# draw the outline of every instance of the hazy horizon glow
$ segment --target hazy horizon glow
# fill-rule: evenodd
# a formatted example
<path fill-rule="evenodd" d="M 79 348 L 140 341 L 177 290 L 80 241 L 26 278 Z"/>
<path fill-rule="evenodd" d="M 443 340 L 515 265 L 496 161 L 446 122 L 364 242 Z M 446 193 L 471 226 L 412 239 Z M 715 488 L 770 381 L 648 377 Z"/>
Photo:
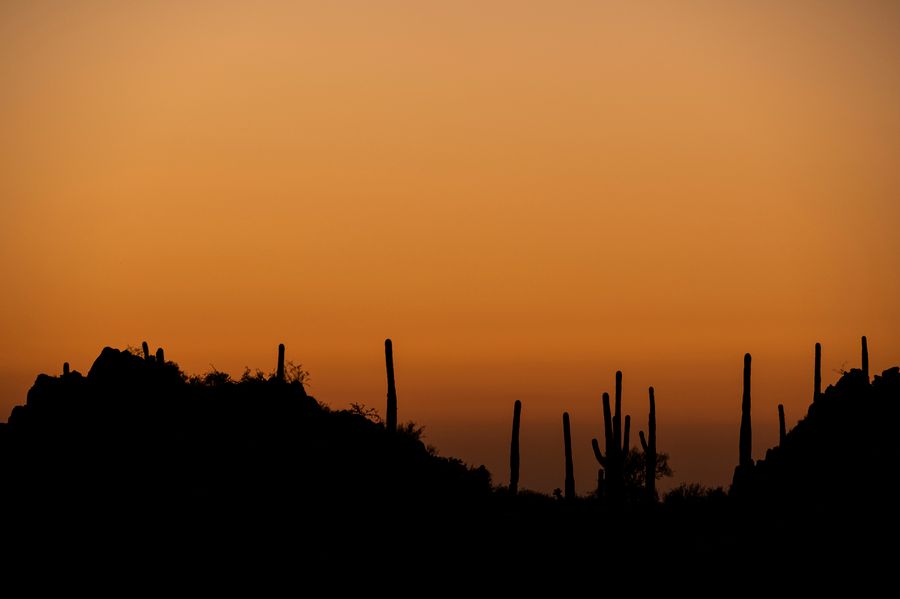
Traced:
<path fill-rule="evenodd" d="M 64 360 L 85 373 L 103 346 L 135 345 L 146 339 L 189 372 L 272 367 L 278 342 L 311 373 L 311 394 L 336 409 L 357 401 L 384 410 L 383 339 L 394 339 L 400 417 L 426 425 L 426 440 L 446 454 L 489 467 L 496 483 L 505 483 L 513 401 L 523 400 L 521 486 L 547 490 L 563 486 L 562 411 L 572 414 L 577 489 L 589 493 L 597 480 L 589 438 L 602 435 L 600 394 L 612 390 L 615 369 L 624 370 L 624 406 L 636 432 L 646 426 L 648 385 L 657 388 L 660 450 L 668 452 L 678 481 L 726 484 L 736 461 L 743 353 L 754 356 L 754 455 L 777 442 L 777 403 L 785 404 L 789 424 L 803 416 L 812 394 L 813 343 L 823 342 L 825 384 L 859 362 L 859 335 L 869 335 L 872 372 L 900 363 L 900 239 L 900 4 L 886 1 L 632 3 L 567 1 L 422 3 L 409 1 L 378 2 L 101 2 L 3 2 L 0 19 L 0 420 L 26 393 L 38 372 L 59 373 Z"/>

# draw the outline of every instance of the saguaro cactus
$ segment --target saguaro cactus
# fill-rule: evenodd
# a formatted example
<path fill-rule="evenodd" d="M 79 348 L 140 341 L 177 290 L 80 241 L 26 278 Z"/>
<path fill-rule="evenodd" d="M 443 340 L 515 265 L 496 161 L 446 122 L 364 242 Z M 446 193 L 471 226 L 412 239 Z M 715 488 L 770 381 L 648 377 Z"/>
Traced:
<path fill-rule="evenodd" d="M 742 412 L 739 445 L 739 462 L 735 469 L 730 493 L 736 497 L 745 498 L 752 487 L 752 482 L 754 474 L 754 463 L 752 459 L 751 397 L 751 356 L 748 352 L 744 357 Z"/>
<path fill-rule="evenodd" d="M 817 342 L 815 345 L 815 355 L 814 378 L 814 396 L 813 400 L 815 401 L 819 399 L 821 395 L 821 386 L 822 382 L 821 375 L 821 344 Z"/>
<path fill-rule="evenodd" d="M 521 409 L 522 405 L 520 400 L 516 400 L 514 406 L 512 434 L 510 450 L 510 475 L 509 492 L 514 495 L 517 494 L 519 478 L 520 459 L 519 448 L 519 436 Z"/>
<path fill-rule="evenodd" d="M 621 412 L 622 390 L 622 375 L 621 371 L 617 371 L 615 375 L 615 407 L 613 429 L 614 443 L 617 449 L 622 446 Z"/>
<path fill-rule="evenodd" d="M 778 404 L 779 426 L 779 445 L 783 446 L 785 442 L 786 434 L 785 415 L 784 408 L 783 404 Z"/>
<path fill-rule="evenodd" d="M 655 397 L 654 387 L 649 387 L 649 401 L 650 409 L 648 419 L 648 434 L 646 438 L 643 431 L 640 431 L 639 436 L 644 455 L 645 467 L 645 487 L 647 494 L 647 498 L 651 501 L 656 501 L 657 497 L 656 486 L 656 474 L 658 459 L 656 433 L 656 420 Z"/>
<path fill-rule="evenodd" d="M 564 412 L 563 419 L 564 446 L 565 452 L 565 498 L 568 500 L 574 499 L 576 495 L 575 490 L 574 473 L 571 436 L 570 424 L 570 420 L 568 412 Z"/>
<path fill-rule="evenodd" d="M 867 382 L 869 381 L 869 360 L 867 340 L 867 336 L 862 336 L 861 340 L 862 366 L 863 375 L 864 375 Z"/>
<path fill-rule="evenodd" d="M 387 397 L 386 426 L 389 431 L 396 431 L 397 427 L 397 398 L 395 385 L 394 366 L 393 361 L 392 342 L 389 338 L 385 340 L 385 353 L 387 376 Z"/>
<path fill-rule="evenodd" d="M 63 376 L 68 376 L 70 372 L 70 366 L 68 362 L 64 362 L 63 369 Z"/>
<path fill-rule="evenodd" d="M 744 357 L 742 411 L 739 445 L 739 464 L 741 467 L 748 466 L 752 466 L 752 438 L 751 415 L 751 356 L 748 352 Z"/>
<path fill-rule="evenodd" d="M 285 378 L 285 371 L 284 367 L 285 359 L 285 346 L 282 342 L 278 347 L 278 354 L 276 374 L 276 380 L 280 382 L 284 382 Z"/>
<path fill-rule="evenodd" d="M 630 416 L 625 417 L 625 429 L 623 435 L 622 424 L 621 404 L 622 388 L 622 371 L 616 371 L 616 388 L 615 413 L 611 415 L 609 393 L 603 393 L 603 411 L 606 454 L 602 454 L 597 438 L 592 439 L 592 448 L 598 462 L 604 470 L 603 481 L 604 488 L 613 499 L 618 500 L 623 498 L 624 488 L 624 464 L 629 444 Z"/>
<path fill-rule="evenodd" d="M 151 358 L 149 347 L 148 343 L 145 341 L 142 342 L 142 348 L 145 361 L 149 361 Z"/>
<path fill-rule="evenodd" d="M 165 357 L 163 348 L 158 348 L 156 352 L 156 362 L 161 365 L 165 363 Z"/>

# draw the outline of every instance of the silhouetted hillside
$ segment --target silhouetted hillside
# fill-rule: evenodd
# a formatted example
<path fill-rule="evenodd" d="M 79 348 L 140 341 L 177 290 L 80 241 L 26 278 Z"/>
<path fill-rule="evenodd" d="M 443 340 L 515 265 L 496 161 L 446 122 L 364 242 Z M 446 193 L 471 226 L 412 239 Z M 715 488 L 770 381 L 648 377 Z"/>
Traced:
<path fill-rule="evenodd" d="M 328 409 L 306 394 L 301 381 L 287 381 L 281 372 L 271 376 L 246 374 L 238 382 L 219 372 L 200 378 L 186 378 L 176 364 L 105 347 L 86 376 L 74 371 L 57 377 L 39 375 L 24 405 L 14 408 L 7 425 L 0 425 L 0 503 L 17 510 L 59 513 L 136 516 L 165 519 L 197 513 L 226 515 L 230 522 L 302 514 L 310 527 L 318 523 L 308 514 L 350 516 L 363 506 L 373 513 L 409 514 L 443 510 L 446 505 L 464 506 L 491 493 L 489 475 L 484 468 L 470 469 L 459 461 L 436 456 L 427 449 L 411 426 L 392 432 L 361 414 Z"/>
<path fill-rule="evenodd" d="M 302 371 L 286 372 L 282 346 L 275 374 L 246 373 L 237 382 L 220 372 L 189 378 L 159 352 L 154 356 L 105 348 L 86 376 L 76 372 L 37 377 L 24 406 L 15 407 L 6 425 L 0 425 L 0 503 L 7 540 L 16 534 L 39 546 L 43 539 L 107 538 L 106 549 L 162 544 L 190 555 L 199 551 L 249 554 L 285 541 L 326 558 L 361 551 L 381 564 L 396 560 L 380 544 L 387 537 L 408 558 L 442 569 L 444 564 L 430 552 L 441 550 L 450 556 L 462 544 L 469 557 L 516 559 L 522 566 L 565 570 L 572 562 L 628 563 L 640 553 L 689 557 L 713 564 L 765 548 L 770 557 L 787 557 L 800 546 L 810 554 L 829 556 L 840 538 L 867 536 L 876 522 L 881 530 L 895 530 L 897 439 L 895 430 L 900 404 L 900 368 L 889 369 L 869 385 L 862 371 L 851 371 L 818 397 L 806 416 L 765 459 L 739 468 L 732 494 L 684 484 L 660 501 L 637 474 L 666 471 L 668 455 L 656 451 L 654 393 L 650 388 L 649 434 L 641 445 L 655 457 L 649 469 L 628 441 L 630 417 L 618 418 L 621 373 L 617 373 L 616 411 L 606 394 L 604 424 L 618 453 L 599 455 L 608 468 L 610 455 L 622 457 L 623 492 L 577 497 L 571 479 L 571 453 L 587 450 L 573 445 L 564 414 L 559 472 L 568 489 L 555 497 L 506 487 L 492 488 L 488 471 L 435 455 L 421 441 L 415 427 L 397 423 L 391 344 L 386 342 L 388 393 L 395 429 L 375 421 L 365 410 L 333 411 L 305 394 Z M 519 466 L 516 404 L 511 449 L 511 472 L 516 476 Z M 771 544 L 789 527 L 792 544 Z M 749 408 L 749 360 L 746 356 L 745 397 Z M 825 513 L 830 526 L 820 526 Z"/>
<path fill-rule="evenodd" d="M 745 494 L 747 499 L 768 504 L 788 504 L 794 507 L 821 509 L 830 506 L 865 504 L 872 508 L 886 507 L 896 501 L 898 486 L 897 466 L 900 462 L 900 437 L 897 432 L 900 419 L 900 368 L 894 367 L 876 376 L 870 384 L 863 370 L 853 369 L 846 373 L 811 404 L 807 416 L 786 434 L 782 444 L 767 451 L 765 459 L 757 462 L 746 482 Z"/>

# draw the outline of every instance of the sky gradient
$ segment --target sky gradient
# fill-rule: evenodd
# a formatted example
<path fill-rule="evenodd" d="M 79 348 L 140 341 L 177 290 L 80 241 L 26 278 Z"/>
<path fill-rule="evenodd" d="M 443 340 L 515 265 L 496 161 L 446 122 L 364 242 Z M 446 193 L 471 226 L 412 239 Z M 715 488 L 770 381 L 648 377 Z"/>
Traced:
<path fill-rule="evenodd" d="M 859 336 L 868 334 L 873 372 L 900 363 L 900 5 L 893 1 L 741 2 L 377 2 L 11 2 L 0 4 L 0 417 L 22 401 L 37 372 L 59 373 L 65 360 L 84 373 L 105 344 L 122 347 L 148 341 L 189 372 L 273 367 L 278 342 L 311 373 L 311 394 L 335 408 L 358 402 L 385 410 L 383 339 L 393 337 L 401 421 L 416 420 L 440 452 L 490 467 L 496 483 L 506 483 L 513 401 L 523 400 L 521 486 L 548 491 L 563 486 L 562 411 L 572 414 L 577 491 L 590 492 L 597 480 L 589 438 L 602 435 L 600 398 L 621 368 L 633 435 L 646 426 L 648 384 L 657 388 L 659 449 L 670 453 L 676 481 L 727 484 L 737 459 L 742 355 L 754 354 L 754 455 L 777 442 L 777 403 L 785 403 L 789 426 L 804 415 L 812 394 L 813 344 L 822 341 L 824 383 L 859 363 Z"/>

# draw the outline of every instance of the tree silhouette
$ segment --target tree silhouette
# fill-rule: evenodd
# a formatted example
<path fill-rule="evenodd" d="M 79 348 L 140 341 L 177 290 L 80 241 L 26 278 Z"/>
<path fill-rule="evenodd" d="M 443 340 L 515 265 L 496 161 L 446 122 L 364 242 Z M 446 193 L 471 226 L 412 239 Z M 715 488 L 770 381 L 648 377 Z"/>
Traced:
<path fill-rule="evenodd" d="M 631 500 L 638 500 L 646 496 L 647 468 L 645 453 L 635 448 L 631 448 L 625 458 L 624 467 L 624 483 L 627 497 Z M 669 454 L 658 452 L 655 466 L 655 480 L 673 476 L 674 472 L 669 465 Z"/>

